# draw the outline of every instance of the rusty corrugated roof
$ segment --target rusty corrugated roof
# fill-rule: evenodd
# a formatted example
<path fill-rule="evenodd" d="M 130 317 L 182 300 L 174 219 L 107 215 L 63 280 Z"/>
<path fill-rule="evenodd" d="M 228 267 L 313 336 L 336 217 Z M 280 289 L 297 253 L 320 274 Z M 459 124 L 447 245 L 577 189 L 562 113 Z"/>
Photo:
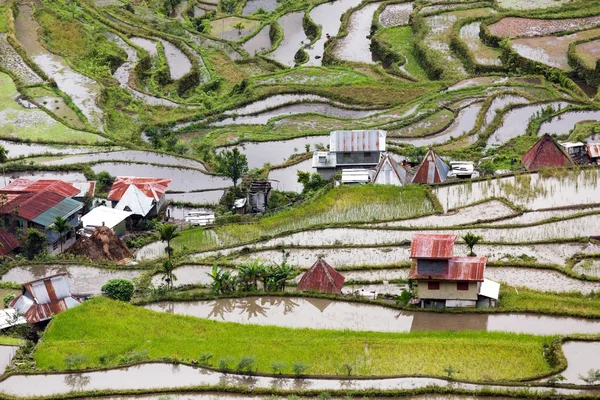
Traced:
<path fill-rule="evenodd" d="M 0 193 L 34 193 L 47 191 L 61 195 L 64 197 L 72 197 L 78 194 L 80 190 L 69 183 L 59 180 L 47 180 L 49 179 L 32 180 L 24 178 L 20 178 L 15 180 L 5 187 L 0 189 Z"/>
<path fill-rule="evenodd" d="M 360 152 L 385 151 L 386 147 L 386 138 L 387 132 L 382 130 L 353 130 L 351 131 L 332 131 L 330 134 L 330 151 L 335 152 Z"/>
<path fill-rule="evenodd" d="M 430 280 L 453 281 L 483 281 L 484 277 L 487 259 L 486 257 L 452 257 L 448 262 L 448 266 L 443 273 L 434 274 L 428 273 L 420 273 L 417 260 L 413 262 L 410 270 L 408 279 L 413 280 Z"/>
<path fill-rule="evenodd" d="M 588 155 L 591 158 L 600 158 L 600 143 L 590 143 L 586 144 Z"/>
<path fill-rule="evenodd" d="M 31 193 L 8 194 L 4 205 L 0 209 L 0 214 L 13 214 L 17 215 L 21 218 L 32 221 L 37 217 L 50 209 L 65 199 L 65 197 L 55 193 L 43 191 L 45 192 Z"/>
<path fill-rule="evenodd" d="M 449 167 L 431 148 L 425 156 L 422 162 L 419 166 L 411 183 L 430 184 L 444 182 L 447 178 Z"/>
<path fill-rule="evenodd" d="M 134 185 L 144 193 L 148 197 L 152 198 L 158 202 L 166 191 L 172 179 L 164 178 L 149 178 L 127 177 L 117 177 L 111 188 L 108 196 L 108 200 L 115 201 L 119 201 L 128 189 L 130 185 Z"/>
<path fill-rule="evenodd" d="M 407 177 L 406 170 L 397 163 L 389 154 L 385 154 L 381 159 L 377 167 L 376 166 L 376 171 L 372 181 L 376 184 L 380 173 L 386 164 L 390 165 L 391 169 L 397 177 L 401 184 L 403 185 L 407 183 L 406 180 Z"/>
<path fill-rule="evenodd" d="M 412 240 L 410 258 L 437 259 L 450 259 L 453 255 L 454 246 L 457 236 L 452 234 L 415 234 Z"/>
<path fill-rule="evenodd" d="M 316 291 L 326 293 L 341 293 L 342 288 L 345 280 L 345 277 L 334 269 L 323 259 L 318 259 L 308 271 L 304 273 L 298 284 L 297 289 L 301 291 Z"/>
<path fill-rule="evenodd" d="M 9 233 L 5 231 L 0 229 L 0 255 L 6 255 L 12 252 L 15 248 L 19 247 L 19 242 Z"/>
<path fill-rule="evenodd" d="M 538 169 L 542 167 L 569 167 L 574 165 L 574 163 L 568 154 L 549 134 L 545 134 L 529 151 L 522 156 L 521 161 L 526 170 L 530 171 Z"/>

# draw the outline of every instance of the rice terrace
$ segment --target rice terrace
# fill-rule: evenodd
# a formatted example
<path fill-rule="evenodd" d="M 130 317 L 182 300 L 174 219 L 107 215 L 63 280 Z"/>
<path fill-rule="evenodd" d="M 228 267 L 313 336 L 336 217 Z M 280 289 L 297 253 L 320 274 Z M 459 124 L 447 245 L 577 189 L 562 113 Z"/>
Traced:
<path fill-rule="evenodd" d="M 0 0 L 0 299 L 0 399 L 224 400 L 391 398 L 430 400 L 510 399 L 600 399 L 600 0 Z"/>

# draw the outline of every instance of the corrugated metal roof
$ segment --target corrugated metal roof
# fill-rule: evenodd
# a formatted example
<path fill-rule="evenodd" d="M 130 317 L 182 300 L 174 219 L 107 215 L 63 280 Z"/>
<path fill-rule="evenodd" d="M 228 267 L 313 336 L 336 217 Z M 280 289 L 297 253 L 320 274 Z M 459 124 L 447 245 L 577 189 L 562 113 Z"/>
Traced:
<path fill-rule="evenodd" d="M 122 211 L 117 209 L 113 209 L 105 206 L 100 206 L 94 208 L 87 214 L 81 217 L 81 220 L 84 227 L 89 226 L 102 226 L 103 222 L 108 228 L 112 229 L 132 214 L 130 212 Z"/>
<path fill-rule="evenodd" d="M 159 201 L 166 191 L 172 179 L 164 178 L 149 178 L 127 177 L 117 177 L 111 188 L 108 196 L 108 200 L 115 201 L 119 201 L 125 193 L 130 185 L 134 185 L 144 193 L 148 197 L 152 198 L 156 201 Z"/>
<path fill-rule="evenodd" d="M 542 167 L 569 167 L 574 165 L 574 163 L 568 154 L 549 134 L 545 134 L 529 151 L 522 156 L 521 161 L 526 170 L 530 171 L 538 169 Z"/>
<path fill-rule="evenodd" d="M 124 194 L 116 205 L 115 209 L 124 211 L 144 217 L 151 211 L 154 203 L 154 199 L 145 195 L 136 185 L 130 185 L 127 189 Z"/>
<path fill-rule="evenodd" d="M 343 275 L 336 271 L 323 259 L 318 259 L 308 271 L 303 275 L 298 284 L 297 289 L 301 291 L 316 291 L 326 293 L 341 293 L 345 278 Z"/>
<path fill-rule="evenodd" d="M 381 151 L 385 151 L 386 147 L 386 138 L 387 132 L 382 130 L 354 130 L 350 131 L 332 131 L 330 134 L 330 152 L 360 152 Z"/>
<path fill-rule="evenodd" d="M 72 307 L 79 305 L 81 301 L 70 294 L 69 280 L 66 274 L 59 274 L 26 283 L 24 285 L 24 294 L 11 301 L 9 305 L 24 315 L 28 323 L 33 324 L 44 321 L 51 318 L 52 316 Z"/>
<path fill-rule="evenodd" d="M 591 158 L 600 158 L 600 143 L 589 143 L 585 146 L 587 147 L 588 156 Z"/>
<path fill-rule="evenodd" d="M 34 222 L 43 226 L 47 227 L 53 224 L 57 217 L 61 217 L 65 218 L 69 217 L 75 213 L 83 208 L 83 204 L 81 202 L 74 200 L 70 198 L 65 198 L 44 212 L 33 219 L 33 223 Z"/>
<path fill-rule="evenodd" d="M 386 165 L 389 165 L 394 174 L 398 177 L 399 180 L 402 185 L 406 184 L 406 179 L 407 177 L 406 170 L 397 163 L 389 154 L 385 154 L 380 161 L 376 169 L 375 175 L 373 179 L 373 183 L 381 183 L 376 181 L 380 176 L 380 172 L 384 169 Z"/>
<path fill-rule="evenodd" d="M 449 167 L 432 149 L 430 149 L 419 166 L 415 175 L 411 183 L 430 184 L 444 182 L 447 178 Z"/>
<path fill-rule="evenodd" d="M 453 281 L 483 281 L 487 259 L 486 257 L 452 257 L 448 262 L 448 268 L 438 274 L 424 273 L 419 272 L 417 261 L 413 262 L 409 274 L 409 280 L 430 280 Z"/>
<path fill-rule="evenodd" d="M 69 183 L 59 180 L 47 180 L 49 179 L 32 180 L 24 178 L 19 178 L 10 183 L 9 185 L 1 189 L 0 192 L 10 192 L 33 193 L 43 192 L 45 191 L 55 193 L 65 197 L 72 197 L 78 194 L 80 190 Z"/>
<path fill-rule="evenodd" d="M 37 217 L 65 199 L 63 196 L 52 192 L 39 192 L 37 193 L 22 193 L 14 195 L 8 195 L 6 202 L 0 209 L 0 214 L 18 214 L 19 217 L 26 220 L 33 221 Z"/>
<path fill-rule="evenodd" d="M 13 251 L 15 248 L 19 247 L 19 242 L 9 233 L 3 230 L 0 230 L 0 255 L 6 255 Z"/>
<path fill-rule="evenodd" d="M 452 234 L 415 234 L 412 240 L 410 258 L 437 259 L 449 259 L 453 257 L 454 243 L 456 240 L 457 236 Z"/>

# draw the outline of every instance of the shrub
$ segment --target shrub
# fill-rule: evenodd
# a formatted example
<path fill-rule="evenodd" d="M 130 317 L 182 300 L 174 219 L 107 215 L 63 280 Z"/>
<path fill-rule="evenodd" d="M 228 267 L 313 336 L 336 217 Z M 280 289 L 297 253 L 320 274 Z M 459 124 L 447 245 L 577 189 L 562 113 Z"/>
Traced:
<path fill-rule="evenodd" d="M 249 357 L 247 356 L 242 358 L 239 362 L 237 366 L 237 372 L 243 373 L 244 372 L 250 374 L 254 372 L 254 368 L 256 361 L 257 360 L 253 357 Z"/>
<path fill-rule="evenodd" d="M 7 295 L 3 298 L 3 303 L 5 308 L 7 307 L 8 303 L 14 299 L 15 297 L 16 296 L 12 293 L 11 293 Z"/>
<path fill-rule="evenodd" d="M 109 297 L 117 300 L 126 301 L 130 301 L 133 295 L 134 289 L 134 285 L 130 281 L 123 279 L 112 279 L 107 282 L 101 289 L 102 293 Z"/>
<path fill-rule="evenodd" d="M 286 368 L 286 364 L 282 362 L 276 362 L 271 364 L 271 369 L 272 367 L 273 374 L 278 375 L 276 374 L 281 375 Z"/>
<path fill-rule="evenodd" d="M 219 370 L 227 371 L 231 369 L 230 366 L 231 364 L 234 360 L 230 358 L 223 358 L 219 360 L 218 367 Z"/>
<path fill-rule="evenodd" d="M 201 354 L 198 361 L 200 365 L 205 366 L 206 366 L 210 365 L 210 360 L 214 357 L 213 354 L 208 353 L 204 353 L 202 354 Z"/>
<path fill-rule="evenodd" d="M 69 369 L 73 369 L 77 368 L 87 361 L 87 357 L 84 355 L 69 355 L 64 358 L 64 363 L 68 370 Z"/>
<path fill-rule="evenodd" d="M 306 364 L 302 362 L 298 361 L 293 364 L 292 369 L 294 373 L 297 377 L 300 376 L 309 368 L 307 364 Z"/>
<path fill-rule="evenodd" d="M 26 234 L 24 253 L 25 257 L 30 260 L 34 259 L 37 256 L 45 253 L 47 244 L 46 236 L 38 230 L 34 228 L 28 228 Z"/>

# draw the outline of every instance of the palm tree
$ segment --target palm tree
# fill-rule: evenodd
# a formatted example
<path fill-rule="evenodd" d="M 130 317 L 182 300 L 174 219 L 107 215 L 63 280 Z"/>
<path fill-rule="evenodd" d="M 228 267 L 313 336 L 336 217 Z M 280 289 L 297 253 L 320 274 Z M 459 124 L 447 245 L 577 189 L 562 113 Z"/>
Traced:
<path fill-rule="evenodd" d="M 8 158 L 8 150 L 6 150 L 1 144 L 0 146 L 0 164 L 2 164 L 2 167 L 3 177 L 5 176 L 4 167 L 5 169 L 4 164 L 7 162 Z M 4 185 L 6 185 L 6 181 L 4 181 Z"/>
<path fill-rule="evenodd" d="M 171 290 L 173 286 L 173 282 L 177 280 L 177 278 L 173 272 L 175 268 L 173 264 L 170 260 L 165 260 L 162 265 L 162 269 L 160 271 L 162 274 L 162 280 L 166 282 L 167 284 L 167 288 Z"/>
<path fill-rule="evenodd" d="M 232 275 L 231 271 L 227 271 L 217 268 L 219 267 L 214 263 L 211 273 L 206 274 L 213 279 L 210 289 L 213 294 L 224 293 L 230 293 L 235 291 L 238 284 L 238 277 L 233 275 Z"/>
<path fill-rule="evenodd" d="M 257 286 L 258 280 L 265 266 L 257 260 L 254 260 L 239 267 L 239 271 L 238 278 L 241 283 L 243 283 L 246 291 L 257 290 Z"/>
<path fill-rule="evenodd" d="M 58 233 L 59 237 L 60 249 L 60 253 L 64 252 L 63 251 L 64 234 L 72 230 L 73 228 L 69 223 L 67 219 L 60 216 L 57 216 L 50 228 L 54 232 Z"/>
<path fill-rule="evenodd" d="M 477 255 L 473 252 L 473 247 L 481 241 L 482 241 L 484 237 L 476 235 L 470 232 L 469 232 L 463 236 L 462 237 L 469 249 L 469 256 L 473 256 Z"/>
<path fill-rule="evenodd" d="M 167 241 L 167 246 L 166 251 L 170 262 L 171 258 L 173 249 L 171 248 L 170 244 L 172 240 L 181 234 L 177 231 L 177 226 L 172 224 L 159 224 L 157 229 L 161 241 Z"/>
<path fill-rule="evenodd" d="M 280 264 L 274 269 L 273 276 L 274 283 L 277 290 L 285 291 L 285 288 L 288 280 L 292 279 L 296 274 L 296 268 L 284 262 Z"/>

